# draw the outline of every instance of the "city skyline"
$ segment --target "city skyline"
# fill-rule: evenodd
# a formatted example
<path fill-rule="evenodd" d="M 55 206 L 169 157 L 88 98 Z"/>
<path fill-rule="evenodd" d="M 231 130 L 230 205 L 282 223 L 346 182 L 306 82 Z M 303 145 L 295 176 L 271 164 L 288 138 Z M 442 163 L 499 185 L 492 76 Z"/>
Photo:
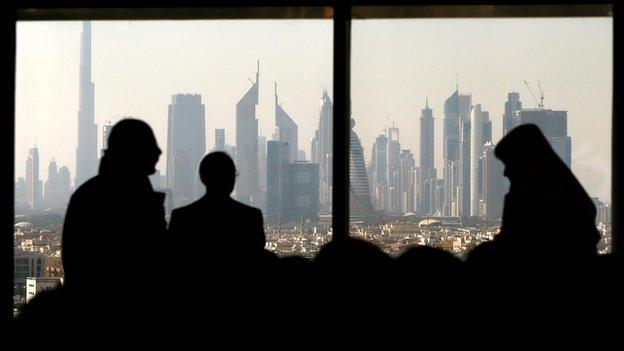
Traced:
<path fill-rule="evenodd" d="M 433 115 L 435 123 L 435 142 L 434 149 L 436 150 L 434 156 L 438 177 L 442 177 L 440 160 L 442 155 L 441 151 L 440 136 L 442 129 L 441 120 L 443 115 L 442 111 L 439 107 L 443 100 L 437 99 L 434 92 L 423 94 L 422 98 L 413 99 L 410 103 L 413 107 L 413 111 L 419 111 L 411 114 L 406 113 L 399 116 L 392 117 L 392 108 L 388 108 L 388 102 L 383 99 L 378 99 L 368 103 L 369 109 L 360 110 L 361 99 L 356 98 L 357 95 L 361 95 L 361 86 L 355 84 L 358 80 L 359 75 L 354 72 L 354 84 L 352 82 L 353 117 L 358 123 L 358 132 L 364 148 L 364 155 L 368 163 L 372 144 L 375 139 L 367 136 L 371 134 L 378 135 L 382 129 L 375 126 L 382 125 L 388 121 L 396 121 L 397 126 L 403 131 L 403 135 L 410 135 L 409 138 L 404 137 L 401 141 L 401 149 L 410 150 L 415 157 L 419 157 L 418 137 L 414 138 L 411 135 L 418 135 L 419 128 L 416 124 L 413 128 L 412 123 L 418 123 L 418 118 L 420 110 L 424 107 L 424 100 L 429 96 L 429 106 L 433 111 Z M 311 157 L 313 153 L 309 148 L 310 143 L 319 117 L 318 112 L 319 91 L 321 90 L 321 83 L 314 89 L 309 89 L 309 94 L 299 94 L 288 89 L 292 86 L 292 79 L 271 79 L 271 75 L 275 75 L 280 70 L 275 68 L 277 63 L 260 58 L 262 64 L 260 73 L 263 81 L 264 87 L 270 86 L 269 83 L 276 81 L 280 82 L 280 100 L 286 102 L 286 109 L 296 118 L 295 122 L 299 125 L 301 130 L 299 140 L 299 147 L 304 149 Z M 468 84 L 464 85 L 463 80 L 465 75 L 460 72 L 459 84 L 460 86 L 460 91 L 479 96 L 479 99 L 472 98 L 477 103 L 482 103 L 485 110 L 490 111 L 490 119 L 493 124 L 494 144 L 502 133 L 502 112 L 505 101 L 504 97 L 508 92 L 517 91 L 520 93 L 520 98 L 526 108 L 532 107 L 531 98 L 527 91 L 523 90 L 523 84 L 519 81 L 512 90 L 506 91 L 498 91 L 496 95 L 502 96 L 497 103 L 491 105 L 483 101 L 494 99 L 491 97 L 482 97 L 482 93 L 476 86 L 472 87 Z M 587 146 L 583 137 L 577 137 L 574 131 L 579 129 L 577 124 L 582 124 L 582 121 L 575 117 L 570 111 L 574 110 L 563 104 L 561 106 L 549 104 L 549 98 L 553 99 L 559 93 L 551 88 L 546 88 L 546 108 L 569 110 L 569 115 L 570 134 L 573 138 L 572 166 L 574 171 L 578 162 L 574 162 L 575 158 L 604 159 L 605 157 L 604 152 L 596 154 L 591 152 L 591 145 Z M 20 175 L 19 164 L 20 156 L 24 151 L 20 151 L 20 143 L 32 147 L 32 141 L 24 140 L 29 133 L 24 134 L 20 124 L 25 121 L 20 119 L 20 102 L 24 98 L 20 99 L 20 93 L 25 87 L 20 90 L 20 79 L 19 75 L 21 66 L 19 58 L 20 54 L 20 26 L 24 25 L 20 23 L 18 26 L 18 81 L 16 94 L 17 136 L 17 142 L 16 161 L 18 166 L 16 170 L 16 177 Z M 212 149 L 214 141 L 210 136 L 214 135 L 214 129 L 218 127 L 226 130 L 226 144 L 234 144 L 232 138 L 235 134 L 236 129 L 231 126 L 214 126 L 214 122 L 229 119 L 216 116 L 213 112 L 217 105 L 206 102 L 206 120 L 207 150 Z M 273 99 L 266 99 L 266 95 L 273 95 L 274 92 L 266 88 L 260 90 L 258 119 L 260 124 L 267 124 L 271 125 L 273 113 L 267 113 L 261 111 L 268 111 L 273 112 L 275 107 L 271 103 Z M 256 57 L 249 55 L 245 61 L 249 61 L 246 67 L 242 67 L 236 68 L 239 74 L 236 80 L 229 81 L 222 83 L 228 85 L 235 85 L 239 88 L 238 99 L 244 91 L 249 88 L 249 82 L 245 80 L 253 70 L 249 68 L 249 63 L 254 64 Z M 53 156 L 58 160 L 60 164 L 67 164 L 71 166 L 73 162 L 67 160 L 72 158 L 67 156 L 62 152 L 53 153 L 54 147 L 40 146 L 43 154 L 42 161 L 45 165 Z M 119 111 L 116 116 L 131 115 L 145 119 L 148 123 L 153 124 L 162 149 L 167 143 L 158 135 L 162 133 L 158 129 L 158 123 L 154 123 L 154 119 L 160 119 L 165 120 L 165 116 L 152 116 L 149 118 L 138 113 L 134 113 L 130 111 Z M 587 188 L 590 195 L 597 195 L 604 199 L 610 200 L 609 191 L 600 190 L 600 185 L 591 184 L 592 180 L 590 178 L 589 185 L 585 183 L 581 172 L 578 176 Z M 314 100 L 315 104 L 305 104 L 306 109 L 316 110 L 316 114 L 304 113 L 303 114 L 296 112 L 301 110 L 302 100 L 310 101 Z M 387 119 L 387 113 L 381 114 L 373 119 L 366 118 L 379 109 L 380 105 L 391 113 L 391 117 Z M 104 90 L 101 94 L 110 97 L 110 90 L 97 88 L 96 93 L 96 102 L 95 107 L 97 112 L 100 99 L 100 90 Z M 610 164 L 601 164 L 599 160 L 593 167 L 602 166 L 601 173 L 605 174 L 609 177 Z M 232 104 L 221 103 L 219 109 L 224 110 L 229 110 L 228 115 L 232 115 L 234 109 Z M 354 71 L 361 66 L 358 62 L 358 56 L 354 55 L 353 59 L 352 68 Z M 103 119 L 110 120 L 110 116 L 103 117 L 96 112 L 96 122 L 101 125 Z M 357 43 L 358 28 L 368 23 L 358 24 L 354 28 L 354 43 Z M 271 135 L 272 129 L 261 127 L 262 135 L 267 136 Z M 162 155 L 158 168 L 162 171 L 166 157 Z M 447 94 L 451 91 L 455 82 L 450 82 L 450 84 L 446 84 Z M 328 51 L 325 60 L 331 65 L 331 55 Z M 94 80 L 97 87 L 101 86 L 94 71 Z M 164 102 L 154 100 L 149 103 L 154 105 L 160 105 Z M 197 91 L 204 96 L 200 89 L 195 90 L 187 89 L 185 91 L 192 92 Z M 97 52 L 96 48 L 98 44 L 94 42 L 94 56 Z M 97 64 L 95 55 L 93 64 L 95 71 Z M 610 128 L 602 131 L 610 136 Z M 548 84 L 544 83 L 545 87 L 553 86 L 551 80 Z M 377 72 L 380 71 L 370 67 L 370 72 Z M 176 91 L 170 91 L 168 95 L 170 96 L 177 93 Z M 612 22 L 608 21 L 606 28 L 609 29 Z M 35 132 L 31 137 L 39 137 L 38 133 Z M 610 148 L 606 158 L 610 160 Z M 77 104 L 74 104 L 74 117 L 76 112 L 76 108 Z M 262 69 L 266 66 L 273 67 L 272 71 L 270 68 Z M 330 88 L 332 84 L 327 84 L 325 88 Z M 38 129 L 30 124 L 30 129 Z M 47 179 L 46 175 L 42 174 L 42 179 Z M 105 100 L 101 102 L 104 105 L 108 105 Z M 328 36 L 329 44 L 331 44 L 331 37 Z M 93 27 L 96 28 L 99 23 L 96 22 Z M 399 92 L 395 88 L 391 93 Z M 610 126 L 610 114 L 607 120 Z M 317 53 L 317 57 L 325 56 Z M 581 141 L 577 146 L 576 140 Z M 311 21 L 314 22 L 321 23 L 323 21 Z M 604 81 L 602 85 L 608 85 Z M 44 135 L 39 139 L 45 139 Z M 411 92 L 413 94 L 418 88 Z M 96 37 L 94 28 L 94 38 Z M 312 91 L 316 89 L 316 94 Z M 605 139 L 601 138 L 598 142 Z M 602 183 L 606 182 L 603 178 Z M 154 22 L 149 24 L 153 26 Z M 419 27 L 415 24 L 413 27 Z M 399 90 L 405 90 L 404 87 Z M 233 121 L 228 122 L 231 125 Z M 329 71 L 331 74 L 331 66 Z M 269 77 L 264 78 L 265 75 Z M 542 79 L 543 82 L 547 80 Z"/>

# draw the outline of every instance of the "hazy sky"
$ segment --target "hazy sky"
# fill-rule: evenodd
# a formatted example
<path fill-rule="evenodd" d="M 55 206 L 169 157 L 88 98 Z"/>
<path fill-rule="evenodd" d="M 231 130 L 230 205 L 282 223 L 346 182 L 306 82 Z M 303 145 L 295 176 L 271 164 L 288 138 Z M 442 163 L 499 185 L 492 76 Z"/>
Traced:
<path fill-rule="evenodd" d="M 493 125 L 493 138 L 496 143 L 502 135 L 502 116 L 508 92 L 518 91 L 524 108 L 537 107 L 523 81 L 526 79 L 537 96 L 537 78 L 541 80 L 546 108 L 568 110 L 568 132 L 572 139 L 572 169 L 592 196 L 598 195 L 604 199 L 610 199 L 611 171 L 612 35 L 612 18 L 560 18 L 554 19 L 432 19 L 410 20 L 371 20 L 354 22 L 352 30 L 352 113 L 356 120 L 356 130 L 362 141 L 368 161 L 374 139 L 388 123 L 394 122 L 400 129 L 400 138 L 403 149 L 412 149 L 417 163 L 419 158 L 419 117 L 427 96 L 435 118 L 435 154 L 438 176 L 442 177 L 442 122 L 444 101 L 454 92 L 458 74 L 460 92 L 472 94 L 473 105 L 481 103 L 483 110 L 488 111 Z"/>
<path fill-rule="evenodd" d="M 457 74 L 461 92 L 472 93 L 473 104 L 481 103 L 493 122 L 494 139 L 501 138 L 501 121 L 507 92 L 518 91 L 525 107 L 536 106 L 523 83 L 526 79 L 537 92 L 537 78 L 541 79 L 547 108 L 568 110 L 569 133 L 572 137 L 572 168 L 591 194 L 610 200 L 610 159 L 612 76 L 612 20 L 605 18 L 577 19 L 512 19 L 376 20 L 354 21 L 352 31 L 352 105 L 357 131 L 362 141 L 368 161 L 373 140 L 388 123 L 394 122 L 401 130 L 402 147 L 413 151 L 418 162 L 419 117 L 426 96 L 436 119 L 436 166 L 441 177 L 442 102 L 454 91 Z M 256 59 L 260 59 L 260 98 L 258 113 L 262 134 L 270 138 L 274 128 L 273 82 L 277 81 L 281 104 L 299 125 L 299 146 L 309 154 L 309 143 L 318 122 L 319 103 L 323 86 L 332 91 L 332 22 L 325 20 L 253 21 L 121 21 L 93 22 L 93 80 L 95 84 L 95 120 L 99 125 L 108 120 L 114 122 L 127 115 L 142 118 L 152 125 L 162 149 L 166 150 L 166 129 L 167 107 L 174 93 L 200 93 L 206 108 L 207 148 L 214 146 L 214 128 L 226 128 L 227 143 L 234 144 L 235 104 L 248 88 L 255 74 Z M 81 22 L 28 22 L 17 24 L 16 93 L 16 176 L 24 176 L 28 149 L 37 141 L 40 151 L 42 180 L 47 179 L 47 166 L 53 156 L 59 165 L 67 165 L 74 177 L 78 96 L 78 74 Z M 165 170 L 164 154 L 157 168 Z M 101 126 L 97 137 L 101 144 Z"/>
<path fill-rule="evenodd" d="M 278 91 L 283 108 L 299 123 L 300 147 L 307 151 L 318 122 L 320 103 L 323 86 L 331 93 L 332 83 L 332 22 L 327 20 L 270 21 L 260 20 L 241 21 L 92 21 L 92 78 L 95 84 L 95 119 L 99 126 L 97 142 L 101 144 L 101 125 L 108 120 L 114 122 L 127 115 L 143 119 L 152 125 L 162 150 L 166 150 L 167 108 L 174 93 L 200 93 L 206 109 L 207 146 L 210 151 L 214 145 L 214 128 L 225 128 L 227 143 L 235 144 L 235 105 L 251 85 L 249 79 L 255 79 L 256 59 L 260 60 L 259 130 L 270 139 L 274 129 L 274 82 L 278 81 Z M 22 22 L 17 25 L 16 172 L 19 177 L 24 175 L 28 149 L 32 147 L 36 138 L 40 151 L 42 179 L 47 179 L 47 166 L 53 156 L 59 164 L 69 166 L 73 178 L 75 174 L 75 150 L 77 143 L 78 77 L 80 41 L 82 22 Z M 157 167 L 164 173 L 167 156 L 163 154 Z"/>

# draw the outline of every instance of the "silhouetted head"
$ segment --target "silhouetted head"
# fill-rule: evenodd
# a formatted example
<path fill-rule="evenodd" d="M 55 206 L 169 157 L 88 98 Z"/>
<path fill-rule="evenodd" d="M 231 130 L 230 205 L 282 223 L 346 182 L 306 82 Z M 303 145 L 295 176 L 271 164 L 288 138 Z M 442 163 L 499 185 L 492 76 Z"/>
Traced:
<path fill-rule="evenodd" d="M 517 182 L 527 182 L 543 176 L 544 170 L 555 168 L 559 170 L 566 167 L 562 160 L 558 157 L 541 131 L 535 124 L 527 124 L 518 126 L 509 132 L 499 143 L 495 149 L 495 154 L 505 165 L 505 170 L 504 175 L 509 178 L 512 183 Z"/>
<path fill-rule="evenodd" d="M 128 175 L 135 175 L 146 176 L 154 173 L 156 164 L 161 153 L 152 130 L 148 124 L 140 120 L 128 118 L 122 120 L 115 124 L 110 132 L 108 139 L 108 145 L 105 151 L 105 157 L 101 162 L 107 164 L 100 167 L 108 167 L 118 169 Z"/>
<path fill-rule="evenodd" d="M 201 161 L 199 168 L 199 175 L 202 182 L 206 187 L 207 193 L 216 196 L 229 196 L 234 189 L 236 173 L 234 162 L 225 152 L 212 152 L 204 157 Z"/>

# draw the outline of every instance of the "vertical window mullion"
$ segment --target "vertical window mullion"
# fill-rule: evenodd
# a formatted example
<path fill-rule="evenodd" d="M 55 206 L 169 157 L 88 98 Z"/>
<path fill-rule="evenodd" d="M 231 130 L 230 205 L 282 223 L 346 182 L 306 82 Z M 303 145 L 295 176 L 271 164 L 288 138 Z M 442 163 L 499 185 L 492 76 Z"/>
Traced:
<path fill-rule="evenodd" d="M 333 121 L 332 198 L 332 223 L 333 241 L 348 238 L 349 212 L 349 152 L 350 130 L 349 126 L 350 114 L 349 108 L 350 90 L 350 51 L 351 7 L 347 1 L 337 1 L 334 7 L 333 78 Z"/>

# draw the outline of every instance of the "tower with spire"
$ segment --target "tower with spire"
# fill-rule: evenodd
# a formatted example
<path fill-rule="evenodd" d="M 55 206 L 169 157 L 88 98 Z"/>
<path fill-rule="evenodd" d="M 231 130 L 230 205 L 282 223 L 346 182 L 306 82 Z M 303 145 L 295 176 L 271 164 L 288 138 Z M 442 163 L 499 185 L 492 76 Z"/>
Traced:
<path fill-rule="evenodd" d="M 236 185 L 236 199 L 250 205 L 259 205 L 261 202 L 259 198 L 258 153 L 258 120 L 256 117 L 256 107 L 258 104 L 259 80 L 259 59 L 257 65 L 256 80 L 239 101 L 236 106 L 236 166 L 240 175 Z"/>
<path fill-rule="evenodd" d="M 431 207 L 431 189 L 435 184 L 436 176 L 434 166 L 434 125 L 433 110 L 428 105 L 428 98 L 426 98 L 426 104 L 425 108 L 421 110 L 420 123 L 420 151 L 419 166 L 421 173 L 421 183 L 417 197 L 417 210 L 422 214 L 431 214 L 435 212 Z"/>
<path fill-rule="evenodd" d="M 298 126 L 286 111 L 282 107 L 279 103 L 277 91 L 277 82 L 275 82 L 275 124 L 278 129 L 278 140 L 288 144 L 289 152 L 289 159 L 291 162 L 298 159 Z"/>
<path fill-rule="evenodd" d="M 79 108 L 77 117 L 78 131 L 78 143 L 76 151 L 76 170 L 75 187 L 79 186 L 97 173 L 98 152 L 97 145 L 97 126 L 94 121 L 94 84 L 91 78 L 91 21 L 84 21 L 81 41 L 79 75 Z"/>

